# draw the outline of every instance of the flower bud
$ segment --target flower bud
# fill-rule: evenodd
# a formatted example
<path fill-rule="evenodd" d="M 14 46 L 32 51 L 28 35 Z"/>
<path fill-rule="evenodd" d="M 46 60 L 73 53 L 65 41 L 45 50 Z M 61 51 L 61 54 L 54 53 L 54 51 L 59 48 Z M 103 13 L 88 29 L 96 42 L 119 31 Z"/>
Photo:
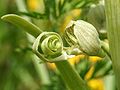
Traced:
<path fill-rule="evenodd" d="M 106 23 L 105 19 L 106 21 L 105 17 L 106 19 L 105 14 L 105 9 L 104 5 L 100 4 L 99 4 L 95 6 L 90 8 L 90 9 L 87 16 L 87 21 L 93 25 L 94 25 L 94 26 L 98 31 L 104 28 L 105 28 L 105 21 Z"/>
<path fill-rule="evenodd" d="M 90 9 L 87 15 L 87 21 L 93 25 L 98 31 L 100 36 L 98 36 L 102 39 L 108 38 L 107 37 L 107 32 L 105 22 L 106 24 L 106 20 L 105 17 L 106 19 L 105 14 L 105 8 L 103 4 L 99 4 L 95 6 L 90 8 Z"/>
<path fill-rule="evenodd" d="M 40 34 L 36 39 L 33 45 L 33 51 L 41 60 L 50 62 L 57 61 L 62 60 L 60 59 L 65 59 L 66 61 L 66 54 L 63 53 L 63 43 L 61 37 L 59 36 L 60 35 L 54 32 L 44 32 Z"/>
<path fill-rule="evenodd" d="M 101 49 L 100 41 L 98 33 L 94 26 L 82 20 L 78 20 L 76 21 L 71 21 L 66 28 L 65 33 L 65 38 L 69 45 L 76 45 L 74 46 L 78 45 L 78 47 L 82 52 L 87 54 L 90 55 L 95 55 L 102 56 L 98 54 L 101 54 L 102 50 Z"/>

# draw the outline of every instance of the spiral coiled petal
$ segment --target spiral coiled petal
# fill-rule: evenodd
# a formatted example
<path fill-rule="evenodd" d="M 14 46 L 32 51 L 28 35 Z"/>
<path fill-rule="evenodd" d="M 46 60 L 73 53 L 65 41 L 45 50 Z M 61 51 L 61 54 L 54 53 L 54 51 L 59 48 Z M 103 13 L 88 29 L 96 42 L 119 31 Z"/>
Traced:
<path fill-rule="evenodd" d="M 54 32 L 44 32 L 40 34 L 35 41 L 33 45 L 33 52 L 39 57 L 43 60 L 46 61 L 51 62 L 55 61 L 64 60 L 66 59 L 66 55 L 67 54 L 63 53 L 63 43 L 61 37 L 59 36 L 60 35 Z"/>

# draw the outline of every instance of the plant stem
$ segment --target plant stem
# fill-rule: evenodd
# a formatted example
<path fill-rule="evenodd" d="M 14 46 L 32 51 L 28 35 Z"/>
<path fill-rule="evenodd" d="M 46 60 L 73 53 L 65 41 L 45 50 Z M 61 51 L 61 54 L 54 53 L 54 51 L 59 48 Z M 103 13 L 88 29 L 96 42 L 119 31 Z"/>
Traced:
<path fill-rule="evenodd" d="M 71 90 L 89 90 L 87 85 L 85 81 L 83 80 L 82 79 L 72 66 L 69 64 L 70 63 L 64 60 L 63 61 L 55 62 L 57 68 L 60 72 L 61 76 L 63 79 L 65 83 L 70 89 Z"/>
<path fill-rule="evenodd" d="M 110 47 L 110 51 L 113 65 L 113 69 L 115 74 L 116 82 L 118 90 L 120 90 L 120 84 L 119 86 L 120 82 L 120 0 L 105 0 L 106 15 L 107 27 L 108 32 L 108 36 Z"/>
<path fill-rule="evenodd" d="M 33 62 L 36 70 L 41 81 L 41 84 L 44 85 L 49 85 L 47 86 L 51 85 L 51 82 L 48 70 L 45 64 L 46 63 L 40 64 L 39 61 L 40 59 L 35 55 L 33 55 Z"/>

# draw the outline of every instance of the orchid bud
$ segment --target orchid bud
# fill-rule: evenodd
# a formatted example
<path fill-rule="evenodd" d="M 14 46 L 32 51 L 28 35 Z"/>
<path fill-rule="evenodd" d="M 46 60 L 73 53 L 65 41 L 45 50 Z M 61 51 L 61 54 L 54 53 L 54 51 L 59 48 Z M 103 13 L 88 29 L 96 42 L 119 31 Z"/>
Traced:
<path fill-rule="evenodd" d="M 66 28 L 65 33 L 65 38 L 68 43 L 70 46 L 75 45 L 75 46 L 78 45 L 78 47 L 82 52 L 87 54 L 90 55 L 96 55 L 104 57 L 102 56 L 104 56 L 101 48 L 99 36 L 97 31 L 94 26 L 89 23 L 86 22 L 82 20 L 78 20 L 76 21 L 71 21 Z"/>

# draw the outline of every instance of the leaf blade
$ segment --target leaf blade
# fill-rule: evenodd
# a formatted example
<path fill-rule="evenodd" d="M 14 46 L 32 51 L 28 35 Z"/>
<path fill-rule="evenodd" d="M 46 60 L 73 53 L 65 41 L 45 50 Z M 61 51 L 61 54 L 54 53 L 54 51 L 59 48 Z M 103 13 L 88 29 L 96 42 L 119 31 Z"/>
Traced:
<path fill-rule="evenodd" d="M 23 18 L 17 15 L 13 14 L 8 14 L 1 17 L 2 20 L 13 24 L 14 25 L 22 28 L 27 32 L 35 37 L 36 37 L 43 31 L 41 30 L 36 26 L 33 24 L 29 22 Z"/>

